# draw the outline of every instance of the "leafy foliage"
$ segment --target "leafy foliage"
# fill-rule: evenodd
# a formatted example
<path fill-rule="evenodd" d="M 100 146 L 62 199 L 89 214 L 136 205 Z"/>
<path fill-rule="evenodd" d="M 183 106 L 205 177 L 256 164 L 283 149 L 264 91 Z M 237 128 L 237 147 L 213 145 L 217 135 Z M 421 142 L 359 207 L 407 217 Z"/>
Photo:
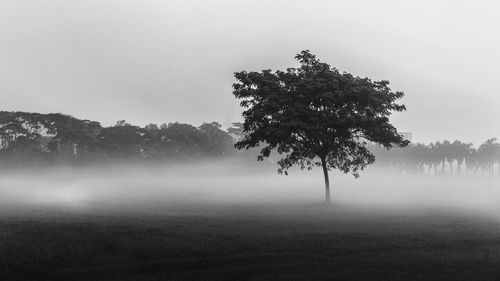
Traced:
<path fill-rule="evenodd" d="M 85 161 L 113 159 L 173 159 L 177 160 L 221 156 L 231 153 L 234 149 L 232 135 L 221 129 L 221 125 L 216 122 L 204 123 L 198 128 L 189 124 L 185 124 L 176 122 L 162 125 L 151 124 L 141 127 L 132 125 L 123 120 L 119 121 L 113 126 L 103 128 L 98 122 L 87 120 L 81 120 L 64 114 L 45 114 L 22 112 L 0 112 L 0 159 L 4 162 L 14 159 L 26 161 L 31 161 L 36 158 L 45 159 L 54 159 L 60 161 Z"/>
<path fill-rule="evenodd" d="M 204 123 L 198 128 L 202 133 L 207 136 L 208 141 L 206 145 L 206 151 L 211 155 L 224 155 L 227 147 L 233 145 L 233 140 L 229 133 L 222 130 L 220 124 L 216 122 L 210 123 Z"/>
<path fill-rule="evenodd" d="M 138 157 L 142 156 L 145 139 L 143 137 L 145 134 L 144 130 L 139 127 L 126 124 L 118 125 L 113 127 L 105 128 L 99 133 L 98 140 L 95 145 L 98 150 L 104 151 L 112 157 L 123 157 L 125 158 Z"/>
<path fill-rule="evenodd" d="M 285 71 L 237 72 L 235 76 L 237 83 L 233 84 L 233 93 L 236 98 L 241 99 L 241 106 L 245 108 L 243 130 L 244 136 L 235 146 L 240 149 L 263 145 L 258 159 L 262 160 L 274 150 L 285 156 L 278 162 L 280 174 L 294 165 L 309 169 L 315 166 L 326 165 L 328 169 L 338 169 L 346 173 L 352 173 L 358 177 L 358 171 L 375 161 L 373 154 L 365 147 L 368 142 L 377 143 L 388 149 L 394 146 L 406 146 L 407 142 L 388 121 L 392 112 L 404 111 L 406 107 L 395 102 L 405 95 L 401 92 L 393 92 L 389 87 L 389 81 L 373 81 L 368 78 L 361 78 L 339 70 L 319 61 L 310 51 L 303 51 L 295 57 L 301 65 L 297 68 L 289 68 Z"/>

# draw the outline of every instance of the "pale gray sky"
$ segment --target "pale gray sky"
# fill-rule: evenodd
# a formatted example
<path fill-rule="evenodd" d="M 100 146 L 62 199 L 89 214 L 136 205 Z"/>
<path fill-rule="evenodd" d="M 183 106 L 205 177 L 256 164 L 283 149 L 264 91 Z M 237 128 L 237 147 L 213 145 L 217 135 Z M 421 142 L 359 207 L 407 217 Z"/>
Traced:
<path fill-rule="evenodd" d="M 309 49 L 325 62 L 356 75 L 391 81 L 392 89 L 406 91 L 404 101 L 409 111 L 394 116 L 393 121 L 400 131 L 412 131 L 416 141 L 426 142 L 443 139 L 460 139 L 477 143 L 494 136 L 500 137 L 500 96 L 495 85 L 500 74 L 500 5 L 492 1 L 438 1 L 434 0 L 404 1 L 292 1 L 248 0 L 208 1 L 52 0 L 1 0 L 0 8 L 0 109 L 41 112 L 62 112 L 81 118 L 89 118 L 110 126 L 121 118 L 138 125 L 176 121 L 198 125 L 204 121 L 218 121 L 227 124 L 241 119 L 238 103 L 231 95 L 232 73 L 241 70 L 283 69 L 295 65 L 294 55 L 304 49 Z"/>

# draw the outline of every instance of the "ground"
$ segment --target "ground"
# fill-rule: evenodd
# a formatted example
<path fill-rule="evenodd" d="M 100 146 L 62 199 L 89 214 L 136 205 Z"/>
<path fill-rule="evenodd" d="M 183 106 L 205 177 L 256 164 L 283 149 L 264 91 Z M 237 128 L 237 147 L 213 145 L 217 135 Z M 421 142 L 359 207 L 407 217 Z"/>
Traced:
<path fill-rule="evenodd" d="M 500 280 L 500 226 L 494 218 L 448 212 L 441 210 L 421 212 L 360 209 L 342 206 L 306 205 L 294 205 L 272 206 L 251 204 L 234 206 L 179 206 L 175 207 L 149 206 L 145 208 L 138 206 L 93 207 L 69 209 L 50 207 L 4 207 L 0 221 L 0 280 Z"/>

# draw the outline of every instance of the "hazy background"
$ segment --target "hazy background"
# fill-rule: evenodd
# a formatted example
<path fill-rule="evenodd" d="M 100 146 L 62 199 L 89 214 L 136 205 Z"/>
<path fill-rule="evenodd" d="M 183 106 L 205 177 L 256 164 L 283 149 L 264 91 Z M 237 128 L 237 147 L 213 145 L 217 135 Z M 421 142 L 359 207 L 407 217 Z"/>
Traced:
<path fill-rule="evenodd" d="M 241 120 L 239 106 L 231 93 L 232 73 L 241 70 L 281 69 L 294 65 L 293 56 L 301 50 L 309 49 L 331 65 L 360 76 L 391 81 L 393 89 L 406 91 L 407 95 L 403 100 L 409 111 L 394 116 L 394 123 L 399 130 L 412 132 L 416 142 L 428 142 L 446 138 L 479 143 L 490 137 L 500 136 L 498 111 L 500 99 L 494 85 L 499 76 L 500 22 L 500 5 L 494 1 L 219 1 L 121 1 L 102 0 L 68 1 L 63 0 L 23 1 L 0 1 L 0 85 L 1 109 L 47 113 L 61 112 L 99 121 L 108 126 L 121 118 L 138 125 L 176 121 L 200 124 L 204 121 L 220 121 L 226 126 L 231 122 Z"/>

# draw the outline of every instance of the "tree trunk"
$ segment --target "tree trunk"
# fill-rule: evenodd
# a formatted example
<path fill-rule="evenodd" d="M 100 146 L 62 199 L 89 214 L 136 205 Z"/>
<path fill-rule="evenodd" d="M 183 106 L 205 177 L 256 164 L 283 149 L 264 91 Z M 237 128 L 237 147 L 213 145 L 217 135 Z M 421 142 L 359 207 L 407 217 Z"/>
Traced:
<path fill-rule="evenodd" d="M 325 199 L 327 204 L 329 204 L 331 203 L 330 192 L 329 180 L 328 171 L 326 163 L 326 160 L 323 158 L 321 158 L 321 161 L 324 175 L 325 183 Z"/>

